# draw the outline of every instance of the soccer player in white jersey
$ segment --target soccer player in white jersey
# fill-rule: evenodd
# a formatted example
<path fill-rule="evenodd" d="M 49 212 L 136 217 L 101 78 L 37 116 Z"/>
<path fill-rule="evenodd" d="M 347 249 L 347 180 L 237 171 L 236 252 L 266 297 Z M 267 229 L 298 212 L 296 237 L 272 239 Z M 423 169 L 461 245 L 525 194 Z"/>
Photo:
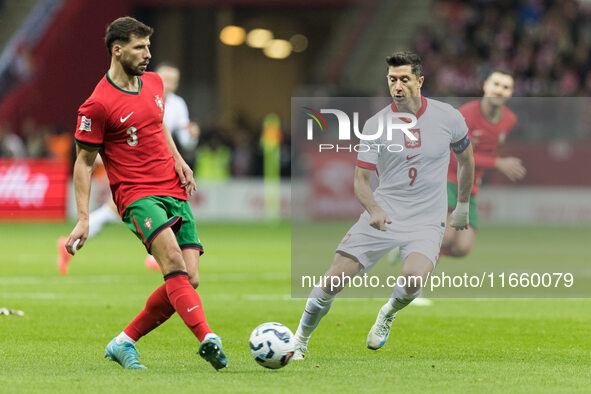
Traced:
<path fill-rule="evenodd" d="M 164 86 L 163 94 L 165 101 L 164 123 L 168 127 L 179 150 L 184 159 L 191 168 L 194 167 L 196 148 L 198 143 L 200 132 L 199 126 L 194 122 L 190 121 L 188 108 L 184 99 L 176 94 L 180 79 L 180 70 L 174 65 L 167 63 L 161 63 L 155 70 L 162 78 Z"/>
<path fill-rule="evenodd" d="M 458 160 L 458 204 L 451 216 L 450 225 L 457 230 L 467 229 L 469 202 L 474 173 L 474 162 L 467 127 L 461 113 L 448 104 L 425 98 L 420 94 L 423 81 L 421 60 L 418 55 L 407 52 L 397 52 L 386 59 L 388 67 L 387 80 L 393 103 L 376 114 L 365 123 L 363 133 L 367 135 L 375 134 L 379 117 L 401 112 L 413 114 L 418 122 L 410 130 L 415 137 L 414 141 L 402 132 L 392 134 L 391 140 L 385 141 L 386 136 L 381 136 L 382 141 L 372 142 L 370 151 L 359 153 L 354 178 L 354 192 L 365 211 L 347 233 L 337 248 L 332 265 L 325 275 L 329 278 L 327 286 L 314 288 L 310 294 L 296 332 L 296 349 L 293 360 L 304 359 L 309 338 L 323 316 L 327 314 L 336 295 L 347 284 L 342 282 L 339 288 L 332 288 L 330 277 L 349 278 L 371 269 L 379 259 L 394 247 L 399 247 L 403 264 L 400 276 L 406 279 L 404 285 L 394 287 L 392 297 L 381 307 L 376 320 L 367 337 L 367 347 L 376 350 L 384 345 L 396 314 L 419 295 L 425 282 L 437 263 L 442 238 L 445 230 L 447 211 L 446 179 L 450 145 Z M 400 152 L 391 152 L 377 147 L 398 143 L 405 148 Z M 379 185 L 373 193 L 370 188 L 370 180 L 374 171 L 379 173 Z"/>
<path fill-rule="evenodd" d="M 180 72 L 178 68 L 168 63 L 160 63 L 155 70 L 163 80 L 163 97 L 165 101 L 165 110 L 163 122 L 169 130 L 182 156 L 189 166 L 193 168 L 195 149 L 198 143 L 200 131 L 196 123 L 190 121 L 187 105 L 183 98 L 175 94 L 179 84 Z M 89 214 L 89 230 L 88 239 L 98 235 L 106 224 L 120 222 L 121 220 L 111 196 L 103 205 Z M 65 248 L 66 237 L 59 237 L 58 242 L 58 271 L 63 275 L 67 275 L 69 262 L 73 256 L 68 253 Z M 148 255 L 145 260 L 146 267 L 160 272 L 160 266 L 152 256 Z M 193 150 L 193 157 L 189 154 Z"/>

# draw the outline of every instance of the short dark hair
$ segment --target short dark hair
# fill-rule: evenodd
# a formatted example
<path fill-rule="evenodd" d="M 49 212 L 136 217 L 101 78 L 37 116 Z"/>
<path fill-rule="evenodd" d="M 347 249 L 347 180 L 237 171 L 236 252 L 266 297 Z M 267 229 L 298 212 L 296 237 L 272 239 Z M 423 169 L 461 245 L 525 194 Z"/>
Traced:
<path fill-rule="evenodd" d="M 386 58 L 386 62 L 389 66 L 396 67 L 406 65 L 411 65 L 411 69 L 413 74 L 418 78 L 422 75 L 422 61 L 419 55 L 415 53 L 404 51 L 399 51 L 401 52 L 396 52 Z"/>
<path fill-rule="evenodd" d="M 127 44 L 131 39 L 131 35 L 134 35 L 138 37 L 150 37 L 154 29 L 131 17 L 125 16 L 117 19 L 107 26 L 105 36 L 105 43 L 110 55 L 112 52 L 112 47 L 115 42 L 120 42 L 123 44 Z"/>
<path fill-rule="evenodd" d="M 506 75 L 512 77 L 510 78 L 514 78 L 513 72 L 506 68 L 502 68 L 500 66 L 499 68 L 495 68 L 490 71 L 487 76 L 486 79 L 490 78 L 491 75 L 495 73 L 498 73 Z"/>

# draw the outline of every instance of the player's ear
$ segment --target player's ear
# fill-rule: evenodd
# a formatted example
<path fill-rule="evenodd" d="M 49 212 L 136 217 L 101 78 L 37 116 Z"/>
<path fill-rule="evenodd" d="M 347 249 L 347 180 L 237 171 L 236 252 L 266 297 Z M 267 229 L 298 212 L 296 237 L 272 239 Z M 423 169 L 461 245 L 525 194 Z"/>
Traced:
<path fill-rule="evenodd" d="M 488 78 L 484 80 L 482 87 L 483 92 L 486 92 L 486 87 L 488 83 L 489 79 L 490 78 Z"/>
<path fill-rule="evenodd" d="M 418 81 L 418 88 L 421 88 L 424 81 L 424 76 L 420 76 L 417 81 Z"/>
<path fill-rule="evenodd" d="M 117 56 L 117 57 L 121 55 L 121 53 L 122 45 L 119 43 L 114 43 L 112 47 L 112 51 L 111 51 L 113 55 Z"/>

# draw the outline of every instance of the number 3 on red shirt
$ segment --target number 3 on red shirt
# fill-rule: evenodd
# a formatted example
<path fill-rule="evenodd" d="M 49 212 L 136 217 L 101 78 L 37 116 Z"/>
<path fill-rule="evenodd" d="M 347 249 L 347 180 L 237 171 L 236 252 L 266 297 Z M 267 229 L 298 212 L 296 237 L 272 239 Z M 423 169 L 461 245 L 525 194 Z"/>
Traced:
<path fill-rule="evenodd" d="M 138 138 L 136 134 L 137 130 L 135 127 L 131 126 L 126 131 L 127 134 L 131 136 L 130 137 L 127 141 L 128 145 L 131 146 L 136 146 L 138 143 Z"/>

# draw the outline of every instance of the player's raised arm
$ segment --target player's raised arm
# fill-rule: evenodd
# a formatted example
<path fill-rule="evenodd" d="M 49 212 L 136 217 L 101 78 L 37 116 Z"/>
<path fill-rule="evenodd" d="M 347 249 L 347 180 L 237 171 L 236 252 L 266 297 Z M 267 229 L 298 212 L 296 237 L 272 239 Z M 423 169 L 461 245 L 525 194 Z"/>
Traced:
<path fill-rule="evenodd" d="M 72 255 L 83 246 L 88 236 L 89 228 L 89 202 L 91 186 L 92 169 L 99 149 L 86 147 L 77 145 L 77 157 L 73 171 L 73 178 L 76 202 L 77 204 L 77 216 L 78 220 L 76 225 L 70 234 L 65 244 L 66 251 Z"/>
<path fill-rule="evenodd" d="M 196 185 L 192 170 L 186 163 L 180 154 L 175 144 L 170 132 L 164 123 L 162 125 L 165 134 L 168 147 L 173 157 L 175 164 L 175 169 L 181 181 L 181 185 L 185 188 L 186 193 L 190 196 L 196 188 Z"/>
<path fill-rule="evenodd" d="M 451 220 L 450 225 L 457 230 L 463 230 L 468 228 L 469 208 L 470 194 L 472 189 L 474 177 L 474 167 L 473 148 L 466 136 L 466 142 L 461 141 L 455 145 L 451 144 L 458 162 L 458 171 L 457 175 L 458 181 L 458 203 L 451 215 Z M 462 150 L 461 144 L 466 144 L 467 141 L 467 145 Z"/>
<path fill-rule="evenodd" d="M 355 167 L 354 184 L 354 189 L 355 195 L 363 207 L 367 210 L 370 215 L 370 225 L 373 227 L 382 231 L 386 231 L 386 224 L 393 223 L 388 216 L 375 200 L 373 193 L 370 187 L 370 183 L 371 177 L 374 171 L 369 169 L 358 167 Z"/>

